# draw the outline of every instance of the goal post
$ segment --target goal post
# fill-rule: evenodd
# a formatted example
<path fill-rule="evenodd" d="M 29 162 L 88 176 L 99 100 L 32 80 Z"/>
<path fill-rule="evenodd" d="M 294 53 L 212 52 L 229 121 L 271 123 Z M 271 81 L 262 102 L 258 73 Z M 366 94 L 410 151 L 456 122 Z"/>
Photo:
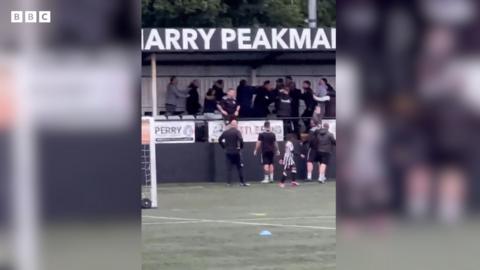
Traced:
<path fill-rule="evenodd" d="M 155 121 L 153 117 L 142 117 L 141 136 L 142 143 L 141 146 L 141 168 L 143 177 L 142 188 L 142 200 L 146 198 L 150 199 L 152 208 L 157 208 L 157 179 L 156 164 L 155 133 Z"/>

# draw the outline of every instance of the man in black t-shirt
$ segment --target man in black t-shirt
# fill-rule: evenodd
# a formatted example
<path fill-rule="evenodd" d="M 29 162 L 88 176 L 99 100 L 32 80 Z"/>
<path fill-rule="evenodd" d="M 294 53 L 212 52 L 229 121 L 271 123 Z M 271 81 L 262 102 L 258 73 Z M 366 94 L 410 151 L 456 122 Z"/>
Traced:
<path fill-rule="evenodd" d="M 230 123 L 233 120 L 237 120 L 238 114 L 239 116 L 240 106 L 237 102 L 236 99 L 236 93 L 235 89 L 231 88 L 227 91 L 227 95 L 222 98 L 222 99 L 217 106 L 218 110 L 221 112 L 224 119 L 226 123 Z"/>
<path fill-rule="evenodd" d="M 272 97 L 272 88 L 271 84 L 269 80 L 268 80 L 264 82 L 262 86 L 256 89 L 253 107 L 254 115 L 254 117 L 259 118 L 266 118 L 270 113 L 269 109 L 269 105 L 273 103 L 275 101 Z"/>
<path fill-rule="evenodd" d="M 240 106 L 239 118 L 242 118 L 253 117 L 253 112 L 252 105 L 253 97 L 255 93 L 255 88 L 247 84 L 247 82 L 244 78 L 243 80 L 241 80 L 239 85 L 237 88 L 236 97 L 237 101 Z"/>
<path fill-rule="evenodd" d="M 259 134 L 258 138 L 254 152 L 255 157 L 260 149 L 262 153 L 261 160 L 264 167 L 264 178 L 260 183 L 273 183 L 274 175 L 273 176 L 274 168 L 274 156 L 280 154 L 275 135 L 271 130 L 270 126 L 270 122 L 266 121 L 264 125 L 265 131 Z"/>
<path fill-rule="evenodd" d="M 220 145 L 225 151 L 226 156 L 227 174 L 227 181 L 230 186 L 231 182 L 231 174 L 234 167 L 237 169 L 241 187 L 242 186 L 248 187 L 250 185 L 244 181 L 243 168 L 241 157 L 241 149 L 243 149 L 244 144 L 243 139 L 241 133 L 238 129 L 238 125 L 236 120 L 232 120 L 228 128 L 221 135 L 218 140 Z"/>
<path fill-rule="evenodd" d="M 221 101 L 225 94 L 223 93 L 224 81 L 222 80 L 217 80 L 212 87 L 207 92 L 205 96 L 204 103 L 204 113 L 214 113 L 217 108 L 217 104 Z"/>

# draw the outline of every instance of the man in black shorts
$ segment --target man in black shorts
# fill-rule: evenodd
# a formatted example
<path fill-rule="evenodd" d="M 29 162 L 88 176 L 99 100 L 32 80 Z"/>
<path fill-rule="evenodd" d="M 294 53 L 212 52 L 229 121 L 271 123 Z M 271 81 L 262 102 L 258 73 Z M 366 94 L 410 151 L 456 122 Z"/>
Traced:
<path fill-rule="evenodd" d="M 264 167 L 264 174 L 265 176 L 261 183 L 273 183 L 274 175 L 273 176 L 274 170 L 274 156 L 280 154 L 278 146 L 276 140 L 275 134 L 271 131 L 270 122 L 266 121 L 264 125 L 264 129 L 265 131 L 259 134 L 258 138 L 254 152 L 255 157 L 261 148 L 262 153 L 261 160 Z"/>
<path fill-rule="evenodd" d="M 325 172 L 330 159 L 331 154 L 333 150 L 333 146 L 337 144 L 333 134 L 329 132 L 329 127 L 328 123 L 324 123 L 323 126 L 324 127 L 320 126 L 316 129 L 310 133 L 309 140 L 309 148 L 307 156 L 308 160 L 307 165 L 307 181 L 311 181 L 312 177 L 313 165 L 315 162 L 319 162 L 319 174 L 318 181 L 321 183 L 325 183 L 326 179 Z"/>
<path fill-rule="evenodd" d="M 227 174 L 227 181 L 230 186 L 231 182 L 231 176 L 233 167 L 236 167 L 240 181 L 240 185 L 246 187 L 250 185 L 244 181 L 243 170 L 243 166 L 241 158 L 240 152 L 244 145 L 243 140 L 241 133 L 238 129 L 238 125 L 236 120 L 232 120 L 230 124 L 228 129 L 223 132 L 219 138 L 219 143 L 224 150 L 226 154 Z"/>

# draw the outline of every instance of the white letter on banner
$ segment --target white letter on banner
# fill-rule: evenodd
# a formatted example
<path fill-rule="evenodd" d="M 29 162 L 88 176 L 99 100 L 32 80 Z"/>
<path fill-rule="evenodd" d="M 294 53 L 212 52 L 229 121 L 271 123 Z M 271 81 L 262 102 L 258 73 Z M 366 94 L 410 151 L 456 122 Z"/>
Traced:
<path fill-rule="evenodd" d="M 207 34 L 204 29 L 198 29 L 198 31 L 203 39 L 204 41 L 204 48 L 205 50 L 209 50 L 210 49 L 211 39 L 215 31 L 215 29 L 209 29 Z"/>
<path fill-rule="evenodd" d="M 302 32 L 300 36 L 296 28 L 291 28 L 289 29 L 290 39 L 290 47 L 293 49 L 311 49 L 311 30 L 310 28 L 306 29 L 301 29 Z"/>
<path fill-rule="evenodd" d="M 183 48 L 184 50 L 188 50 L 190 46 L 193 50 L 198 50 L 198 47 L 196 43 L 197 36 L 198 36 L 196 31 L 193 29 L 183 29 L 183 35 L 182 39 L 183 43 Z"/>
<path fill-rule="evenodd" d="M 282 38 L 285 34 L 287 32 L 287 28 L 283 28 L 278 32 L 277 33 L 277 29 L 272 29 L 272 47 L 273 49 L 277 49 L 278 45 L 277 47 L 278 43 L 282 49 L 288 49 L 288 47 L 287 45 Z"/>
<path fill-rule="evenodd" d="M 179 43 L 180 36 L 180 32 L 176 29 L 165 29 L 165 33 L 166 39 L 165 44 L 166 42 L 166 49 L 169 50 L 173 47 L 172 46 L 177 50 L 181 50 L 181 47 Z"/>
<path fill-rule="evenodd" d="M 331 31 L 331 47 L 332 49 L 336 49 L 336 28 L 332 28 Z"/>
<path fill-rule="evenodd" d="M 251 34 L 251 29 L 247 28 L 240 28 L 236 31 L 238 31 L 238 46 L 240 50 L 245 49 L 252 49 L 251 44 L 244 42 L 249 42 L 251 41 L 250 32 Z"/>
<path fill-rule="evenodd" d="M 151 50 L 151 48 L 155 46 L 158 47 L 159 50 L 164 50 L 165 48 L 159 33 L 157 29 L 151 29 L 145 46 L 145 50 Z"/>
<path fill-rule="evenodd" d="M 222 50 L 227 50 L 228 48 L 228 43 L 234 41 L 236 37 L 236 34 L 234 30 L 232 29 L 221 29 L 222 48 Z"/>
<path fill-rule="evenodd" d="M 321 46 L 325 47 L 325 49 L 329 49 L 331 48 L 327 37 L 325 32 L 324 29 L 320 28 L 317 32 L 312 47 L 313 49 L 317 49 Z"/>
<path fill-rule="evenodd" d="M 260 28 L 257 32 L 255 38 L 252 48 L 254 49 L 258 49 L 259 46 L 264 46 L 265 49 L 271 49 L 271 46 L 269 42 L 266 34 L 264 29 Z"/>

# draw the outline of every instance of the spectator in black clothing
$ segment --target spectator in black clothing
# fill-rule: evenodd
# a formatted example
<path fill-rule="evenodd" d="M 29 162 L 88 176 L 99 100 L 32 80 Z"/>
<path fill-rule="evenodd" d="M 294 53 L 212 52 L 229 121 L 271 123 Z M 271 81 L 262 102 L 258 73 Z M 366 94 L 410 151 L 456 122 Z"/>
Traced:
<path fill-rule="evenodd" d="M 289 76 L 285 76 L 285 84 L 288 88 L 292 89 L 290 88 L 296 88 L 295 82 L 293 80 L 292 76 L 288 75 Z"/>
<path fill-rule="evenodd" d="M 223 84 L 224 84 L 223 80 L 217 80 L 212 87 L 207 91 L 204 102 L 204 113 L 214 113 L 217 108 L 217 104 L 221 101 L 224 95 L 223 88 Z"/>
<path fill-rule="evenodd" d="M 270 93 L 270 97 L 276 102 L 279 96 L 281 91 L 285 89 L 285 86 L 284 81 L 282 78 L 278 78 L 276 81 L 276 83 L 275 87 Z M 274 113 L 276 113 L 276 108 L 277 110 L 276 106 L 275 109 Z"/>
<path fill-rule="evenodd" d="M 327 87 L 327 95 L 331 97 L 336 96 L 336 92 L 332 85 L 330 84 L 329 83 L 327 79 L 325 78 L 320 79 L 322 80 Z"/>
<path fill-rule="evenodd" d="M 231 174 L 234 166 L 236 167 L 241 185 L 242 186 L 249 186 L 249 184 L 244 182 L 243 170 L 243 166 L 241 156 L 241 149 L 243 149 L 244 144 L 242 136 L 240 132 L 237 127 L 237 121 L 233 120 L 230 124 L 229 128 L 222 133 L 218 140 L 221 147 L 225 150 L 227 167 L 227 181 L 230 186 L 231 182 Z"/>
<path fill-rule="evenodd" d="M 284 89 L 285 85 L 283 78 L 279 78 L 276 80 L 276 84 L 275 89 L 277 92 L 281 90 L 282 89 Z"/>
<path fill-rule="evenodd" d="M 281 90 L 285 88 L 284 86 L 284 82 L 282 78 L 278 78 L 275 82 L 276 83 L 274 88 L 270 90 L 268 95 L 271 102 L 268 109 L 269 111 L 269 113 L 277 114 L 277 103 L 279 96 Z M 272 103 L 275 106 L 271 107 Z"/>
<path fill-rule="evenodd" d="M 307 133 L 311 126 L 310 122 L 310 118 L 312 117 L 314 111 L 317 104 L 317 103 L 314 99 L 313 94 L 313 90 L 311 87 L 311 82 L 307 80 L 303 82 L 302 88 L 303 92 L 300 98 L 304 101 L 305 105 L 305 109 L 301 116 L 304 122 L 305 126 L 305 130 Z"/>
<path fill-rule="evenodd" d="M 221 112 L 224 119 L 226 123 L 230 123 L 232 120 L 236 120 L 239 114 L 240 108 L 240 107 L 237 102 L 236 97 L 236 93 L 235 89 L 231 88 L 227 91 L 227 95 L 223 97 L 223 99 L 218 103 L 217 107 L 220 112 Z"/>
<path fill-rule="evenodd" d="M 291 98 L 289 94 L 289 90 L 286 88 L 284 88 L 279 90 L 279 94 L 277 99 L 276 102 L 276 108 L 277 116 L 281 118 L 289 118 L 291 115 L 291 102 L 292 102 Z"/>
<path fill-rule="evenodd" d="M 252 86 L 248 85 L 247 86 L 247 81 L 243 79 L 244 80 L 241 80 L 239 85 L 237 88 L 237 101 L 240 106 L 239 118 L 240 117 L 253 117 L 252 106 L 253 95 L 255 94 L 255 90 Z"/>
<path fill-rule="evenodd" d="M 290 96 L 288 88 L 284 87 L 286 88 L 279 90 L 279 95 L 276 102 L 276 108 L 277 116 L 280 118 L 290 118 L 292 113 L 292 100 Z M 290 133 L 294 131 L 293 122 L 289 119 L 284 119 L 284 126 L 287 133 Z"/>
<path fill-rule="evenodd" d="M 195 115 L 199 113 L 201 106 L 199 102 L 199 95 L 198 91 L 199 85 L 199 81 L 197 80 L 193 80 L 188 87 L 189 91 L 188 93 L 189 95 L 186 102 L 186 107 L 188 114 Z"/>
<path fill-rule="evenodd" d="M 215 95 L 215 100 L 218 102 L 220 102 L 225 95 L 224 90 L 223 92 L 224 86 L 224 81 L 220 79 L 219 81 L 218 79 L 212 87 L 214 89 Z"/>
<path fill-rule="evenodd" d="M 291 114 L 290 116 L 294 118 L 299 116 L 300 100 L 302 96 L 302 94 L 301 90 L 296 88 L 295 83 L 294 84 L 292 80 L 290 83 L 286 84 L 287 89 L 289 90 L 289 94 L 291 99 Z M 299 121 L 296 119 L 292 119 L 291 122 L 293 126 L 293 132 L 298 136 L 300 132 L 299 127 Z"/>
<path fill-rule="evenodd" d="M 302 97 L 302 92 L 300 89 L 294 88 L 289 88 L 289 93 L 290 97 L 292 100 L 292 112 L 291 116 L 294 117 L 298 117 L 299 115 L 300 100 Z"/>
<path fill-rule="evenodd" d="M 212 87 L 206 93 L 204 101 L 204 113 L 213 113 L 215 112 L 217 103 L 215 99 L 215 93 Z"/>
<path fill-rule="evenodd" d="M 271 104 L 276 100 L 272 99 L 271 94 L 272 88 L 271 83 L 268 79 L 267 81 L 265 81 L 261 87 L 257 88 L 256 93 L 256 95 L 254 101 L 254 117 L 264 118 L 267 117 L 270 112 L 268 107 Z"/>
<path fill-rule="evenodd" d="M 325 84 L 327 87 L 327 94 L 330 98 L 330 99 L 325 105 L 325 115 L 329 117 L 335 117 L 336 115 L 336 92 L 332 85 L 330 84 L 326 78 L 322 78 L 322 80 Z"/>

